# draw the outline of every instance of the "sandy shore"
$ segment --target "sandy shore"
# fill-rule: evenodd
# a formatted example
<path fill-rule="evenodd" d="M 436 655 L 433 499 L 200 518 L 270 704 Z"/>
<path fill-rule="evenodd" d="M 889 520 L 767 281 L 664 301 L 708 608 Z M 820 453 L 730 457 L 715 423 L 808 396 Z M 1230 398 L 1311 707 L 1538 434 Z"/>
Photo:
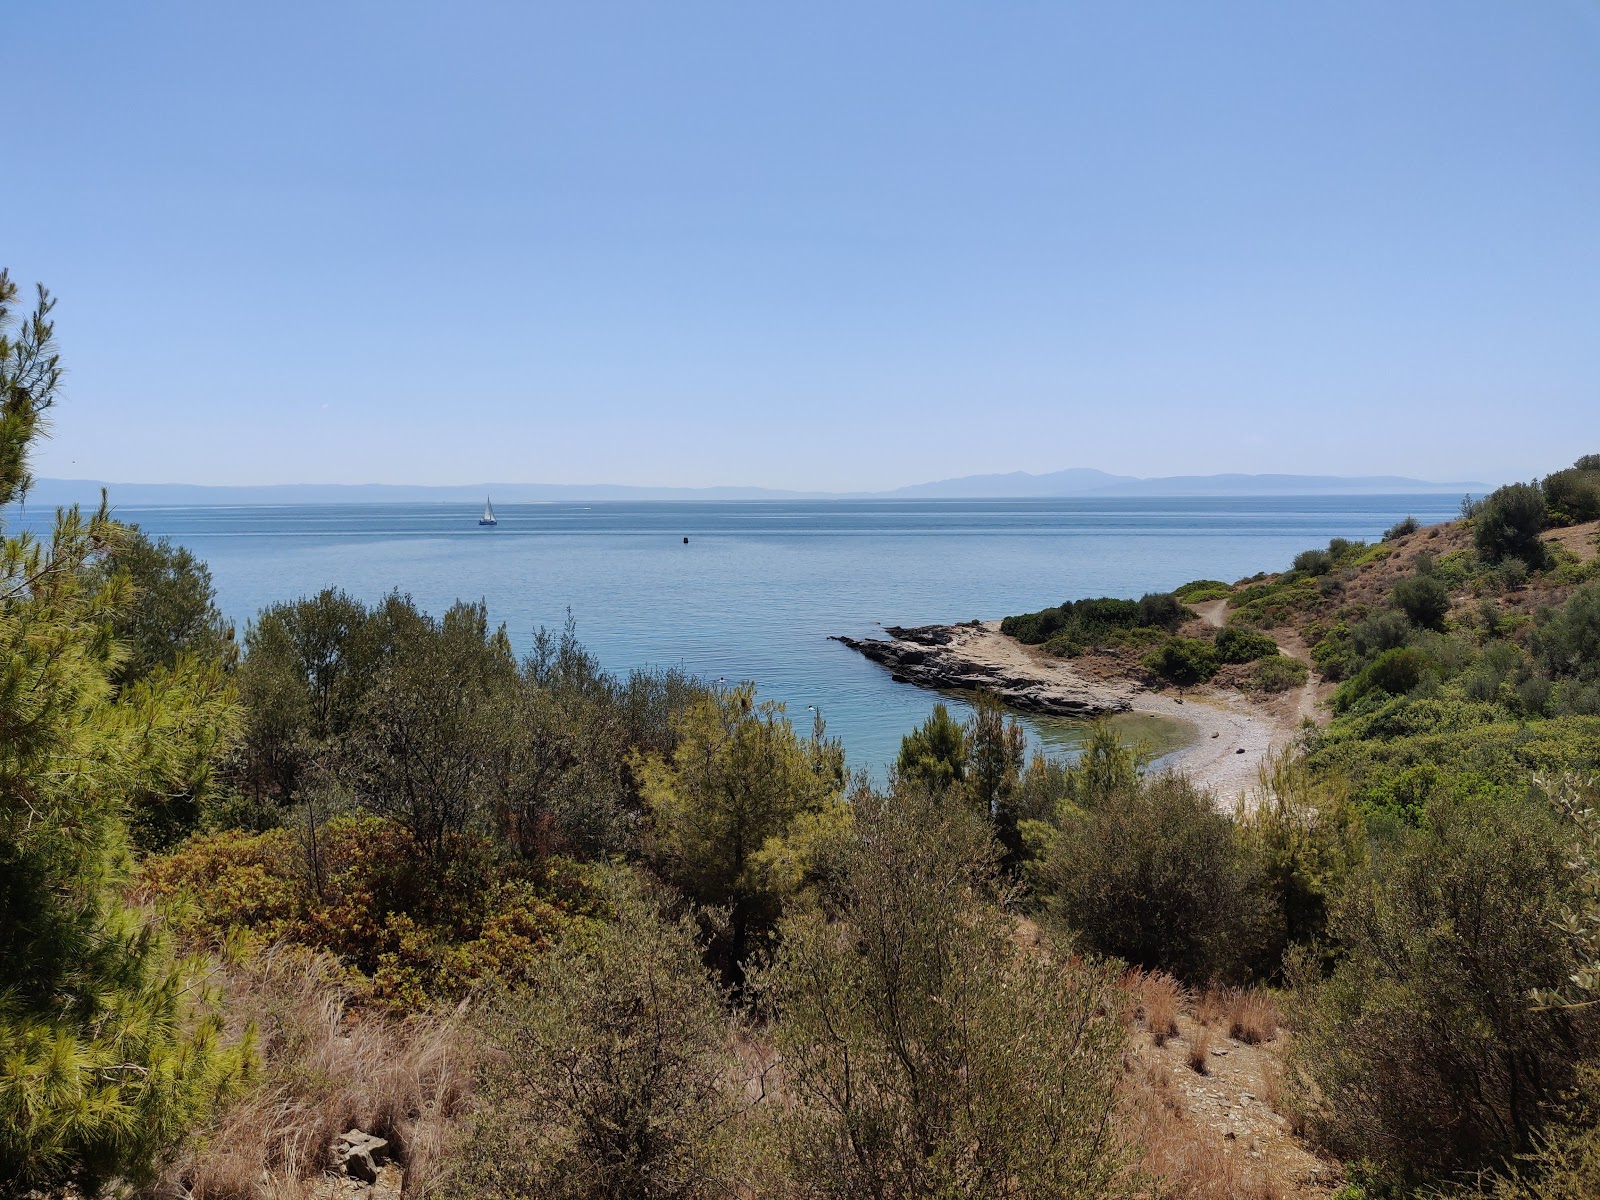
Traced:
<path fill-rule="evenodd" d="M 1241 796 L 1248 798 L 1254 793 L 1260 768 L 1269 756 L 1297 736 L 1306 717 L 1316 719 L 1318 697 L 1314 683 L 1276 697 L 1260 697 L 1224 689 L 1152 690 L 1117 673 L 1107 674 L 1102 663 L 1059 659 L 1000 634 L 998 622 L 890 631 L 886 642 L 846 642 L 882 662 L 886 651 L 897 678 L 931 687 L 957 687 L 990 691 L 1028 710 L 1070 715 L 1122 712 L 1152 715 L 1181 722 L 1194 731 L 1189 743 L 1163 759 L 1164 766 L 1181 771 L 1216 795 L 1219 806 L 1232 810 Z M 1209 623 L 1220 623 L 1220 605 L 1216 613 L 1199 613 Z M 1283 645 L 1283 652 L 1304 654 L 1302 647 Z"/>

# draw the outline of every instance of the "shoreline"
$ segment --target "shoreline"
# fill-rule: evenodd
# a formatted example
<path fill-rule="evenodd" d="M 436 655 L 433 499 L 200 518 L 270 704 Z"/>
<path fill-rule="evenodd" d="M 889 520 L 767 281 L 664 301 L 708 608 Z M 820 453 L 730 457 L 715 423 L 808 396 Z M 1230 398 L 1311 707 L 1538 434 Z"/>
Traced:
<path fill-rule="evenodd" d="M 1254 792 L 1260 768 L 1270 756 L 1292 740 L 1315 712 L 1317 696 L 1314 682 L 1277 697 L 1257 698 L 1233 689 L 1201 687 L 1174 694 L 1129 678 L 1116 656 L 1102 656 L 1096 664 L 1114 668 L 1102 676 L 1080 668 L 1074 660 L 1059 659 L 1000 634 L 998 621 L 958 625 L 888 626 L 885 639 L 833 638 L 890 671 L 892 679 L 930 689 L 987 692 L 1013 709 L 1032 714 L 1084 719 L 1121 714 L 1144 714 L 1181 722 L 1194 731 L 1189 743 L 1161 757 L 1167 769 L 1177 770 L 1214 794 L 1220 808 L 1231 808 Z"/>

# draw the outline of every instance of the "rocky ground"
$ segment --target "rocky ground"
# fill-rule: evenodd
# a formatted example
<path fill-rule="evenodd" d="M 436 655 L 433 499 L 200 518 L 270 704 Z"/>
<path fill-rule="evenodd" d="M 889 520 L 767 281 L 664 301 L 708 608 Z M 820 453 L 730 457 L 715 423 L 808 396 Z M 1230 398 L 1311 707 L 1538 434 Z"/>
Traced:
<path fill-rule="evenodd" d="M 1229 1193 L 1243 1197 L 1323 1198 L 1340 1185 L 1343 1176 L 1338 1166 L 1317 1156 L 1295 1132 L 1291 1120 L 1276 1110 L 1282 1056 L 1291 1035 L 1284 1031 L 1268 1042 L 1255 1046 L 1226 1036 L 1223 1027 L 1203 1025 L 1191 1012 L 1178 1016 L 1179 1034 L 1158 1047 L 1146 1029 L 1137 1031 L 1133 1044 L 1133 1064 L 1170 1120 L 1179 1125 L 1197 1152 L 1213 1157 L 1212 1173 L 1227 1173 Z M 1203 1075 L 1189 1064 L 1198 1045 L 1205 1068 Z"/>

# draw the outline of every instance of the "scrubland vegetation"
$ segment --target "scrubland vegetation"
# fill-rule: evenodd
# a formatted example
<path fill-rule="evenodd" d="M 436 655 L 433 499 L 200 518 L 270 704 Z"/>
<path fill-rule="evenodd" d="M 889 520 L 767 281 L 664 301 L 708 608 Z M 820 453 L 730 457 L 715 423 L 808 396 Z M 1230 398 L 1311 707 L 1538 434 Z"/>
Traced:
<path fill-rule="evenodd" d="M 1021 729 L 993 702 L 962 723 L 941 706 L 907 738 L 885 787 L 854 775 L 821 722 L 797 731 L 780 704 L 671 673 L 606 674 L 567 627 L 518 661 L 480 602 L 429 616 L 399 593 L 371 606 L 332 591 L 272 605 L 237 639 L 217 613 L 203 564 L 101 514 L 62 513 L 51 539 L 7 538 L 0 629 L 9 653 L 0 710 L 0 1195 L 324 1196 L 348 1129 L 383 1138 L 407 1196 L 594 1197 L 1274 1196 L 1290 1192 L 1185 1108 L 1158 1051 L 1176 1045 L 1180 1075 L 1209 1078 L 1226 1047 L 1267 1046 L 1284 1064 L 1272 1101 L 1329 1161 L 1345 1164 L 1344 1197 L 1594 1195 L 1600 978 L 1600 833 L 1591 778 L 1600 763 L 1600 576 L 1594 546 L 1595 459 L 1536 483 L 1500 490 L 1441 528 L 1402 522 L 1376 547 L 1341 541 L 1301 554 L 1284 574 L 1127 600 L 1085 600 L 1007 620 L 1010 634 L 1064 656 L 1106 646 L 1154 677 L 1281 690 L 1308 676 L 1280 640 L 1305 647 L 1335 716 L 1265 764 L 1256 793 L 1236 811 L 1097 728 L 1077 760 L 1027 759 Z M 0 501 L 26 491 L 26 454 L 59 381 L 46 301 L 18 322 L 8 279 L 0 356 Z M 1221 629 L 1193 620 L 1191 605 L 1225 603 Z"/>

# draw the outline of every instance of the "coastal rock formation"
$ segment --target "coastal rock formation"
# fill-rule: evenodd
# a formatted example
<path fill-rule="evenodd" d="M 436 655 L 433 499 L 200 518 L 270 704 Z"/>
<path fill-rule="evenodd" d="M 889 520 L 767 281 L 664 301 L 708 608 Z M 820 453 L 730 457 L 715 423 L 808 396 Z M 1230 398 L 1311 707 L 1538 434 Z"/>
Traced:
<path fill-rule="evenodd" d="M 1018 647 L 1014 653 L 996 653 L 997 643 L 1010 641 L 980 626 L 933 625 L 910 628 L 887 626 L 885 639 L 832 638 L 888 668 L 895 680 L 932 688 L 987 691 L 1015 709 L 1042 714 L 1086 718 L 1130 711 L 1136 684 L 1090 680 L 1076 674 L 1065 661 L 1039 662 Z"/>

